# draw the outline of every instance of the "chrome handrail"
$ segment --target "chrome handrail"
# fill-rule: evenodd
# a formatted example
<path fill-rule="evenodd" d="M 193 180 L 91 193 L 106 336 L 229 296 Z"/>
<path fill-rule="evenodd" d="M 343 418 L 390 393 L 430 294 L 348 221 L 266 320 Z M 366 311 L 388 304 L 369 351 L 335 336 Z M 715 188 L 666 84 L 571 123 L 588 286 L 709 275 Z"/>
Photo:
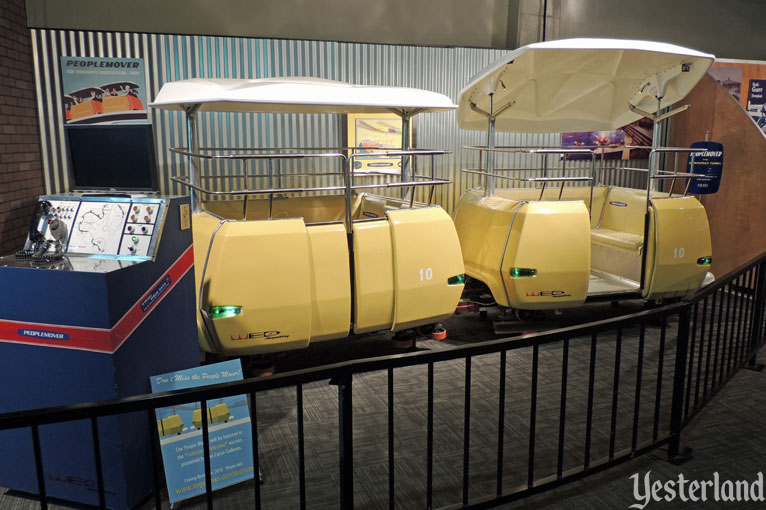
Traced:
<path fill-rule="evenodd" d="M 198 175 L 195 179 L 185 176 L 172 176 L 171 180 L 189 189 L 192 194 L 198 193 L 218 197 L 244 196 L 242 218 L 247 219 L 248 196 L 269 195 L 268 219 L 272 215 L 274 195 L 315 192 L 344 191 L 346 205 L 345 224 L 350 234 L 352 225 L 351 196 L 356 190 L 388 189 L 405 189 L 410 190 L 420 186 L 429 186 L 431 189 L 428 200 L 428 205 L 432 202 L 435 186 L 453 183 L 451 179 L 436 178 L 434 156 L 451 154 L 449 150 L 409 149 L 405 150 L 386 148 L 344 148 L 350 155 L 323 148 L 260 148 L 206 147 L 192 151 L 185 147 L 173 147 L 171 151 L 194 160 L 200 159 L 224 161 L 241 161 L 245 169 L 240 173 L 225 175 Z M 359 176 L 390 176 L 394 174 L 374 170 L 369 172 L 353 172 L 353 160 L 371 157 L 380 158 L 385 157 L 398 158 L 404 156 L 431 156 L 431 176 L 413 175 L 408 181 L 354 185 L 353 178 Z M 308 159 L 334 159 L 343 161 L 342 171 L 322 172 L 305 172 L 284 174 L 280 170 L 282 160 L 306 160 Z M 335 176 L 344 178 L 344 184 L 336 186 L 314 186 L 286 187 L 281 185 L 283 177 L 308 177 L 310 176 Z M 231 185 L 237 189 L 219 191 L 204 185 L 200 181 L 218 181 L 228 179 L 237 181 Z M 250 161 L 267 161 L 267 173 L 251 174 L 246 164 Z M 247 179 L 264 179 L 269 179 L 265 188 L 248 187 L 248 182 L 254 186 L 258 183 Z M 413 208 L 415 192 L 409 191 L 409 206 Z M 227 151 L 223 154 L 216 154 L 220 151 Z M 272 181 L 276 177 L 276 186 Z M 319 152 L 307 152 L 313 150 Z"/>
<path fill-rule="evenodd" d="M 337 191 L 346 189 L 346 186 L 301 187 L 299 188 L 286 188 L 250 189 L 227 191 L 215 191 L 205 187 L 193 184 L 184 176 L 172 176 L 171 180 L 205 194 L 219 196 L 261 195 L 266 194 L 291 193 L 322 191 Z M 398 182 L 358 185 L 351 186 L 350 189 L 354 190 L 384 188 L 394 188 L 428 186 L 449 184 L 453 181 L 449 179 L 437 179 L 419 182 Z M 221 176 L 224 178 L 232 178 L 227 176 Z M 243 177 L 241 174 L 236 177 Z M 422 175 L 417 177 L 424 178 Z"/>
<path fill-rule="evenodd" d="M 494 169 L 490 172 L 484 172 L 471 169 L 461 169 L 466 173 L 476 174 L 485 176 L 485 189 L 494 188 L 494 184 L 489 186 L 496 178 L 520 182 L 541 182 L 540 201 L 544 195 L 546 184 L 550 182 L 560 182 L 559 201 L 563 195 L 564 184 L 568 182 L 590 182 L 590 191 L 588 204 L 589 216 L 593 198 L 593 190 L 595 181 L 597 146 L 586 148 L 582 147 L 546 146 L 542 147 L 524 146 L 505 146 L 493 147 L 470 145 L 463 148 L 470 150 L 476 150 L 480 152 L 480 160 L 482 152 L 542 155 L 541 167 L 542 177 L 538 178 L 519 178 L 497 175 Z M 548 177 L 547 156 L 553 154 L 565 155 L 576 154 L 590 156 L 591 164 L 591 177 Z M 563 175 L 566 170 L 566 158 L 564 158 L 560 169 Z M 512 169 L 502 169 L 502 171 L 512 171 Z"/>

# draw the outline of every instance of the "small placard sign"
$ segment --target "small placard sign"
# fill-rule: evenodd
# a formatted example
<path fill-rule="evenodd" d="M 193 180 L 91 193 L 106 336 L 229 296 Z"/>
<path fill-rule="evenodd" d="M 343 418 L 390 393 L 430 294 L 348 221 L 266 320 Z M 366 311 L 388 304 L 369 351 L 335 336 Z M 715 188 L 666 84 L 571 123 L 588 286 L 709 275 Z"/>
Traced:
<path fill-rule="evenodd" d="M 155 410 L 170 504 L 206 493 L 205 480 L 202 430 L 202 414 L 200 402 L 167 407 Z M 254 469 L 253 464 L 250 416 L 247 395 L 240 395 L 207 401 L 212 489 L 215 490 L 253 478 Z M 244 379 L 240 359 L 150 377 L 152 392 L 162 392 Z"/>
<path fill-rule="evenodd" d="M 689 189 L 689 193 L 694 194 L 712 194 L 718 191 L 722 174 L 723 160 L 723 146 L 721 143 L 705 141 L 707 142 L 696 142 L 690 145 L 693 148 L 704 148 L 705 152 L 698 152 L 694 154 L 694 164 L 692 170 L 692 157 L 690 155 L 687 165 L 687 173 L 692 173 L 705 176 L 692 179 Z"/>

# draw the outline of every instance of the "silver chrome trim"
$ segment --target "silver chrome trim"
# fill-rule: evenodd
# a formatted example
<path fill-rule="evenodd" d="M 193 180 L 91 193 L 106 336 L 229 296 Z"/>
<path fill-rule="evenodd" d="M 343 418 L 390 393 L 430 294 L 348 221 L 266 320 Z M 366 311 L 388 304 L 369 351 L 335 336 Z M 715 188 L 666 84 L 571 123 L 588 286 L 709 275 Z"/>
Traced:
<path fill-rule="evenodd" d="M 512 217 L 509 227 L 506 240 L 501 258 L 501 261 L 499 271 L 501 278 L 501 280 L 508 304 L 511 305 L 509 294 L 505 281 L 503 270 L 504 260 L 508 245 L 511 233 L 517 214 L 521 208 L 523 206 L 529 203 L 528 201 L 521 201 L 518 206 L 515 210 Z M 499 198 L 505 198 L 504 196 Z"/>
<path fill-rule="evenodd" d="M 216 348 L 218 352 L 222 352 L 222 346 L 220 341 L 215 333 L 215 330 L 209 322 L 211 320 L 209 316 L 202 306 L 203 291 L 205 282 L 205 277 L 211 251 L 214 240 L 218 232 L 228 220 L 221 220 L 212 234 L 206 254 L 201 276 L 200 281 L 198 300 L 198 310 L 202 318 L 203 326 L 204 324 L 203 333 L 207 338 L 212 347 Z"/>

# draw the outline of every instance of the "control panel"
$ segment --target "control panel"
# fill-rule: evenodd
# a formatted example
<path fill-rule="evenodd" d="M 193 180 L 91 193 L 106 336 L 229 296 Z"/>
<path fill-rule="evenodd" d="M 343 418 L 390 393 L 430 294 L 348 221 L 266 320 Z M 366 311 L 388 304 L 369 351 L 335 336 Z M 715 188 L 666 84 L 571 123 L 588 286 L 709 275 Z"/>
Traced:
<path fill-rule="evenodd" d="M 91 196 L 74 194 L 41 197 L 30 227 L 30 237 L 27 241 L 26 251 L 39 250 L 43 239 L 50 244 L 56 244 L 57 248 L 68 255 L 82 255 L 114 258 L 152 259 L 155 253 L 164 220 L 167 203 L 165 199 L 141 196 Z M 35 243 L 33 238 L 37 238 L 37 248 L 33 247 Z"/>

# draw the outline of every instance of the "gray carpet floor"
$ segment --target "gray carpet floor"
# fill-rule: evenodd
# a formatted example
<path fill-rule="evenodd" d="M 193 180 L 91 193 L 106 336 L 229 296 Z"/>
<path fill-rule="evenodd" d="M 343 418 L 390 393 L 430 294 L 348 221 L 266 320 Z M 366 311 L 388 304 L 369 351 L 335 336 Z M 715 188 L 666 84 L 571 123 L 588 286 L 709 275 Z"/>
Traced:
<path fill-rule="evenodd" d="M 651 470 L 652 480 L 675 480 L 681 472 L 687 479 L 708 480 L 717 471 L 721 479 L 753 480 L 766 462 L 766 413 L 766 373 L 743 370 L 699 413 L 683 434 L 684 445 L 693 447 L 694 457 L 680 467 L 667 462 L 661 449 L 570 485 L 499 508 L 627 508 L 634 503 L 632 474 L 638 473 L 642 479 Z M 354 499 L 356 509 L 388 509 L 387 372 L 360 374 L 354 377 Z M 262 474 L 261 498 L 264 509 L 298 509 L 298 458 L 295 387 L 261 393 L 256 397 Z M 396 509 L 426 508 L 426 366 L 394 370 Z M 462 502 L 465 360 L 436 363 L 434 370 L 434 509 Z M 306 465 L 306 498 L 308 509 L 338 508 L 339 501 L 338 444 L 338 389 L 324 381 L 303 386 Z M 488 496 L 495 492 L 498 422 L 499 354 L 472 358 L 469 484 L 469 498 Z M 528 469 L 531 362 L 531 349 L 518 349 L 508 353 L 505 410 L 503 487 L 509 490 L 526 483 Z M 563 348 L 560 343 L 540 347 L 535 439 L 535 480 L 555 474 L 557 468 Z M 661 387 L 659 434 L 666 431 L 669 418 L 676 324 L 671 319 L 663 359 L 663 376 L 658 379 L 659 351 L 659 324 L 650 324 L 646 331 L 639 397 L 639 443 L 651 440 L 658 381 Z M 569 341 L 564 469 L 583 464 L 590 346 L 590 336 Z M 593 462 L 609 454 L 616 343 L 614 331 L 598 337 L 596 358 L 591 457 Z M 306 350 L 284 355 L 275 361 L 279 372 L 338 361 L 396 352 L 385 335 L 365 335 L 318 344 Z M 616 452 L 631 446 L 638 371 L 638 327 L 624 330 L 621 347 L 615 447 Z M 472 314 L 449 319 L 447 341 L 419 340 L 415 349 L 437 349 L 495 338 L 490 320 L 482 321 Z M 600 305 L 559 317 L 548 317 L 548 323 L 563 326 L 638 310 L 640 305 L 628 303 L 618 308 Z M 216 492 L 215 509 L 254 508 L 252 481 Z M 646 508 L 762 508 L 765 503 L 685 503 L 677 498 L 672 502 L 651 503 Z M 39 509 L 39 504 L 13 492 L 0 493 L 0 510 Z M 204 498 L 180 503 L 178 509 L 204 508 Z M 154 508 L 151 501 L 140 508 Z"/>

